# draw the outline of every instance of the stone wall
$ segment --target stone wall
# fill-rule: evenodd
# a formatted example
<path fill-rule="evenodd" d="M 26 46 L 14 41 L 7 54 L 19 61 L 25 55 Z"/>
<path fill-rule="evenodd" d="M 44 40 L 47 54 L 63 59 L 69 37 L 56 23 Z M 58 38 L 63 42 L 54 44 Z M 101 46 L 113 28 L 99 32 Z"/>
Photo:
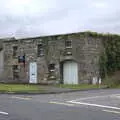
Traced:
<path fill-rule="evenodd" d="M 87 34 L 77 33 L 72 33 L 74 34 L 58 35 L 33 38 L 19 39 L 5 40 L 3 45 L 4 51 L 4 72 L 5 76 L 4 78 L 5 82 L 21 82 L 28 83 L 29 81 L 29 63 L 32 62 L 37 62 L 38 79 L 38 83 L 59 83 L 62 81 L 61 72 L 61 65 L 64 61 L 69 60 L 73 60 L 77 62 L 78 63 L 78 67 L 79 83 L 90 83 L 93 77 L 99 76 L 99 67 L 98 63 L 100 54 L 103 49 L 102 40 L 102 38 L 98 37 L 92 37 Z M 26 60 L 25 65 L 23 64 L 19 64 L 18 61 L 18 56 L 25 55 Z M 18 66 L 17 71 L 16 71 L 19 77 L 18 79 L 14 79 L 13 72 L 13 65 L 17 65 Z M 38 45 L 42 45 L 44 55 L 38 56 Z M 67 40 L 71 40 L 72 44 L 72 48 L 66 48 L 65 45 L 65 41 Z M 55 70 L 51 72 L 48 68 L 50 64 L 55 64 Z M 17 45 L 17 51 L 16 56 L 13 57 L 13 47 Z"/>
<path fill-rule="evenodd" d="M 0 53 L 0 80 L 2 81 L 4 77 L 4 63 L 3 50 L 1 48 Z"/>

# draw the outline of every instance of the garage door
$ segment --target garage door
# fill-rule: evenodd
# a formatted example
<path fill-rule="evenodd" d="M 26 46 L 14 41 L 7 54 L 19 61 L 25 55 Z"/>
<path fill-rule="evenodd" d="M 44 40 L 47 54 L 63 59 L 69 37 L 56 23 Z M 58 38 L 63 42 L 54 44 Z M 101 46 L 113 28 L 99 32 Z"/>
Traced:
<path fill-rule="evenodd" d="M 64 63 L 63 66 L 63 76 L 64 84 L 78 84 L 78 70 L 77 63 L 72 61 L 68 61 Z"/>

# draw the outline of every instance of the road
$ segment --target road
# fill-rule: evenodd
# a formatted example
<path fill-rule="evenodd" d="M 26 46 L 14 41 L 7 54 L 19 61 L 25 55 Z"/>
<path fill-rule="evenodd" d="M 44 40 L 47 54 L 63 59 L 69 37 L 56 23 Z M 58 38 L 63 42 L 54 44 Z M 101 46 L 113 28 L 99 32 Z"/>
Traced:
<path fill-rule="evenodd" d="M 67 93 L 55 94 L 51 94 L 31 95 L 11 95 L 1 94 L 0 97 L 0 120 L 120 120 L 120 90 L 118 89 L 114 89 L 108 90 L 94 90 L 77 92 Z"/>

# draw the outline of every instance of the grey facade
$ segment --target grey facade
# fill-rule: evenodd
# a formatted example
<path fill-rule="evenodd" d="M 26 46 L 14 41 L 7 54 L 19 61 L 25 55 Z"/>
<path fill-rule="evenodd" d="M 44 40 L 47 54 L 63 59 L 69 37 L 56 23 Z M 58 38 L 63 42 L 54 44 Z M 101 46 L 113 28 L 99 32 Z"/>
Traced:
<path fill-rule="evenodd" d="M 94 77 L 99 77 L 99 57 L 103 49 L 102 38 L 98 37 L 93 37 L 86 33 L 73 33 L 71 34 L 59 35 L 49 36 L 45 36 L 33 38 L 17 39 L 13 38 L 5 40 L 3 40 L 3 48 L 1 53 L 0 51 L 0 61 L 0 65 L 3 64 L 2 69 L 4 71 L 0 71 L 2 73 L 2 77 L 0 73 L 0 81 L 2 82 L 23 83 L 29 83 L 29 65 L 32 61 L 37 63 L 37 83 L 46 84 L 55 83 L 53 84 L 60 83 L 64 83 L 63 74 L 63 66 L 65 62 L 69 61 L 73 61 L 77 63 L 78 71 L 78 84 L 81 83 L 91 83 Z M 18 62 L 18 56 L 25 56 L 25 63 L 23 64 Z M 2 57 L 1 59 L 2 55 L 3 53 L 3 59 Z"/>

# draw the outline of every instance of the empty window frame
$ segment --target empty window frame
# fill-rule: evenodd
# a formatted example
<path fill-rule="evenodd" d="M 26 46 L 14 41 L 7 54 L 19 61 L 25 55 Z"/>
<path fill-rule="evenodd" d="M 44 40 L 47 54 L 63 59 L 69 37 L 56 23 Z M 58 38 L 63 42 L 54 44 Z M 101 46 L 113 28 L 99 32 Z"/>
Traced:
<path fill-rule="evenodd" d="M 66 40 L 65 43 L 65 47 L 68 48 L 72 48 L 72 40 Z"/>
<path fill-rule="evenodd" d="M 18 65 L 13 65 L 13 71 L 18 70 Z"/>
<path fill-rule="evenodd" d="M 13 46 L 13 57 L 17 56 L 17 52 L 18 48 L 17 46 Z"/>
<path fill-rule="evenodd" d="M 49 64 L 49 65 L 48 67 L 49 71 L 53 72 L 51 71 L 55 71 L 55 64 Z"/>
<path fill-rule="evenodd" d="M 38 53 L 37 51 L 38 57 L 45 55 L 44 54 L 43 44 L 41 43 L 42 44 L 38 44 Z"/>
<path fill-rule="evenodd" d="M 19 78 L 18 65 L 13 65 L 13 79 L 18 79 Z"/>

